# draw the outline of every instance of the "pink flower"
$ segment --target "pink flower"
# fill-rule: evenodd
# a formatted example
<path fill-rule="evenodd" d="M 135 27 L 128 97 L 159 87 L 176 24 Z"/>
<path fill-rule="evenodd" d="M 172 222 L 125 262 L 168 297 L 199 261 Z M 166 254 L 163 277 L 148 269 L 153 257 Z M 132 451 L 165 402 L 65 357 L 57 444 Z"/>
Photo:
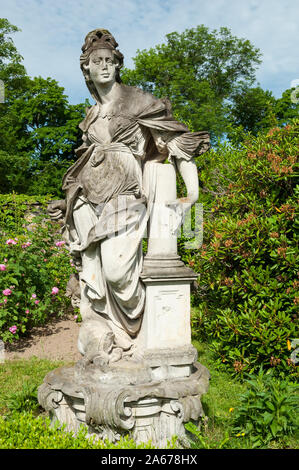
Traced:
<path fill-rule="evenodd" d="M 33 293 L 31 297 L 33 298 L 33 299 L 37 297 L 35 293 Z"/>
<path fill-rule="evenodd" d="M 74 315 L 74 319 L 75 321 L 78 317 L 78 315 Z"/>
<path fill-rule="evenodd" d="M 29 309 L 26 309 L 25 312 L 27 314 L 29 314 Z"/>
<path fill-rule="evenodd" d="M 46 262 L 49 260 L 47 259 L 42 260 L 45 262 Z"/>
<path fill-rule="evenodd" d="M 35 300 L 34 304 L 35 302 L 36 306 L 40 301 L 39 300 Z"/>
<path fill-rule="evenodd" d="M 5 257 L 4 260 L 4 262 L 7 262 L 8 261 Z"/>
<path fill-rule="evenodd" d="M 7 296 L 10 295 L 11 295 L 12 292 L 11 289 L 6 289 L 2 291 L 3 294 Z"/>
<path fill-rule="evenodd" d="M 52 290 L 52 292 L 51 292 L 53 295 L 58 294 L 59 290 L 59 288 L 55 287 L 53 287 Z"/>
<path fill-rule="evenodd" d="M 10 326 L 9 331 L 13 334 L 15 334 L 17 330 L 17 326 L 15 325 L 11 327 Z"/>
<path fill-rule="evenodd" d="M 6 242 L 7 245 L 16 245 L 17 243 L 18 242 L 12 239 L 8 239 Z"/>
<path fill-rule="evenodd" d="M 7 298 L 4 298 L 4 303 L 7 303 Z"/>
<path fill-rule="evenodd" d="M 22 248 L 25 248 L 31 245 L 32 243 L 28 241 L 29 242 L 24 243 L 22 246 Z"/>
<path fill-rule="evenodd" d="M 6 265 L 2 264 L 0 264 L 0 271 L 5 271 L 6 269 Z"/>
<path fill-rule="evenodd" d="M 64 245 L 65 243 L 65 241 L 59 241 L 54 244 L 58 247 L 59 247 Z"/>

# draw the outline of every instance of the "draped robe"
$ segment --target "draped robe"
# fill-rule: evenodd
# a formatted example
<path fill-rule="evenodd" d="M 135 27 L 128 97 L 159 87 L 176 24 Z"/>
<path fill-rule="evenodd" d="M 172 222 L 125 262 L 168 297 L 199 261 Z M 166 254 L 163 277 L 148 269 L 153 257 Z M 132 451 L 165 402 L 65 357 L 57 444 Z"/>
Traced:
<path fill-rule="evenodd" d="M 145 299 L 144 287 L 139 278 L 142 270 L 142 243 L 155 195 L 155 162 L 162 162 L 167 159 L 171 164 L 176 159 L 190 160 L 194 156 L 205 152 L 209 147 L 209 135 L 205 132 L 190 132 L 187 127 L 173 118 L 168 100 L 156 98 L 140 89 L 120 84 L 120 97 L 114 104 L 113 111 L 108 115 L 103 114 L 99 102 L 88 110 L 85 118 L 79 126 L 83 133 L 83 144 L 75 151 L 78 159 L 66 173 L 63 179 L 63 189 L 66 193 L 67 206 L 64 230 L 64 236 L 68 243 L 71 254 L 81 261 L 80 278 L 82 286 L 81 297 L 82 310 L 88 305 L 96 315 L 107 321 L 115 335 L 115 342 L 125 349 L 130 349 L 130 340 L 136 336 L 140 327 Z M 100 129 L 104 119 L 108 120 L 111 143 L 102 141 Z"/>

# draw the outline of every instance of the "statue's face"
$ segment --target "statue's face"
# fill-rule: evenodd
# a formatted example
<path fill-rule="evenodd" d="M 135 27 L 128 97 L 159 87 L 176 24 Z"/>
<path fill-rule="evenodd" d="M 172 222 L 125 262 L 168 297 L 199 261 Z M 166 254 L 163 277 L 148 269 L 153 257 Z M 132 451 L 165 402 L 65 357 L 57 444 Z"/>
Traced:
<path fill-rule="evenodd" d="M 92 52 L 90 56 L 89 65 L 85 67 L 88 68 L 91 80 L 96 84 L 102 85 L 111 83 L 111 82 L 115 81 L 115 76 L 117 67 L 117 63 L 114 58 L 113 52 L 109 49 L 97 49 Z"/>

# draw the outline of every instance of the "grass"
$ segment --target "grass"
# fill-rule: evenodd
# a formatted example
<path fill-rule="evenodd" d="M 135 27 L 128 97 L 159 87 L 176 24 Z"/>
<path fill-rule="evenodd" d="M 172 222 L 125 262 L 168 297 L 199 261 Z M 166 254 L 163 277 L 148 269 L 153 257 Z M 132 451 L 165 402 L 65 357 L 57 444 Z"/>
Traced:
<path fill-rule="evenodd" d="M 211 375 L 209 390 L 202 398 L 202 402 L 205 413 L 208 418 L 207 423 L 203 428 L 201 432 L 201 440 L 200 447 L 207 448 L 219 448 L 224 447 L 234 449 L 250 449 L 251 445 L 249 441 L 241 436 L 238 437 L 232 433 L 230 425 L 234 414 L 234 410 L 239 404 L 239 396 L 246 391 L 247 385 L 239 379 L 233 377 L 228 373 L 215 367 L 215 359 L 213 354 L 206 343 L 192 342 L 198 351 L 198 361 L 202 364 L 207 367 Z M 289 436 L 283 441 L 272 441 L 269 447 L 275 449 L 286 448 L 299 449 L 299 441 L 298 436 Z"/>
<path fill-rule="evenodd" d="M 14 393 L 21 391 L 24 383 L 29 382 L 30 384 L 38 386 L 42 383 L 45 376 L 49 371 L 63 365 L 63 362 L 56 361 L 56 362 L 38 358 L 34 357 L 27 360 L 19 360 L 5 361 L 4 363 L 0 363 L 0 415 L 3 415 L 7 413 L 7 402 Z"/>
<path fill-rule="evenodd" d="M 234 436 L 233 437 L 230 426 L 233 414 L 233 410 L 238 404 L 240 394 L 246 391 L 246 385 L 224 371 L 219 371 L 215 366 L 213 355 L 209 349 L 208 344 L 204 344 L 194 341 L 193 343 L 198 351 L 198 361 L 208 368 L 211 375 L 210 386 L 207 394 L 202 397 L 202 402 L 205 413 L 208 418 L 207 422 L 202 426 L 197 443 L 196 448 L 209 448 L 214 449 L 224 447 L 234 449 L 242 448 L 249 449 L 251 444 L 243 438 Z M 8 361 L 0 365 L 0 416 L 9 416 L 11 412 L 8 405 L 12 397 L 15 397 L 17 393 L 24 391 L 24 384 L 28 383 L 37 387 L 42 383 L 45 376 L 49 371 L 66 364 L 60 361 L 55 362 L 34 357 L 28 360 L 18 360 Z M 289 437 L 286 443 L 275 442 L 271 443 L 270 448 L 299 448 L 298 440 L 294 437 Z"/>
<path fill-rule="evenodd" d="M 204 427 L 202 432 L 206 447 L 219 448 L 223 440 L 227 438 L 228 427 L 232 416 L 232 410 L 237 406 L 239 399 L 239 395 L 246 390 L 245 384 L 233 378 L 227 373 L 223 371 L 219 371 L 215 366 L 213 354 L 209 349 L 209 344 L 192 341 L 198 352 L 198 361 L 208 368 L 211 376 L 209 388 L 208 392 L 202 398 L 203 409 L 208 418 L 207 423 Z M 234 439 L 232 443 L 230 438 L 230 447 L 233 443 L 235 448 L 247 446 L 238 439 Z"/>

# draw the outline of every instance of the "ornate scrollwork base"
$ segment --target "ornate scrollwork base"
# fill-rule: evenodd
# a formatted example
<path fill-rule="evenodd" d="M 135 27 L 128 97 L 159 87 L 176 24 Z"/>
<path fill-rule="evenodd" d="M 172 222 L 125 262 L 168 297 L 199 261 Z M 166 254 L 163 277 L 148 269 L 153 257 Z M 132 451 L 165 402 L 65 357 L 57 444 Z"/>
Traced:
<path fill-rule="evenodd" d="M 156 381 L 146 381 L 147 373 L 140 374 L 139 384 L 134 377 L 134 383 L 130 383 L 130 371 L 127 372 L 127 379 L 116 383 L 117 371 L 113 374 L 96 374 L 94 368 L 79 369 L 75 367 L 56 369 L 46 376 L 43 384 L 39 387 L 38 398 L 42 407 L 49 412 L 52 420 L 65 424 L 68 431 L 77 432 L 81 424 L 87 426 L 89 435 L 115 442 L 123 435 L 130 433 L 134 440 L 138 443 L 151 441 L 154 446 L 165 448 L 173 436 L 177 436 L 181 441 L 186 439 L 184 424 L 191 420 L 197 424 L 204 415 L 200 396 L 207 391 L 209 382 L 209 373 L 207 369 L 198 363 L 194 363 L 192 374 L 188 377 Z"/>

